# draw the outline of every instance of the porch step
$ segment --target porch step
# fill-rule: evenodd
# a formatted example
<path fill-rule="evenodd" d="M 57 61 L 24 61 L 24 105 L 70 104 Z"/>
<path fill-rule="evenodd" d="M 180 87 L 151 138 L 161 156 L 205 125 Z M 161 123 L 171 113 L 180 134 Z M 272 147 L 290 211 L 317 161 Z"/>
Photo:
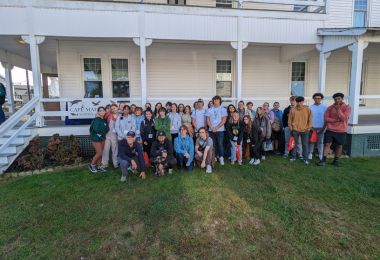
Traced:
<path fill-rule="evenodd" d="M 18 137 L 29 137 L 31 136 L 33 131 L 32 130 L 34 129 L 30 129 L 29 127 L 29 129 L 25 129 L 18 134 Z M 16 129 L 10 129 L 12 130 L 8 130 L 3 136 L 3 138 L 6 137 L 10 137 L 18 130 Z"/>
<path fill-rule="evenodd" d="M 23 145 L 25 142 L 24 138 L 20 137 L 19 138 L 15 138 L 9 145 L 10 146 L 14 146 Z M 0 146 L 6 142 L 7 140 L 8 142 L 8 138 L 0 138 Z"/>
<path fill-rule="evenodd" d="M 15 146 L 10 146 L 6 148 L 0 152 L 0 156 L 4 156 L 8 154 L 15 154 L 17 151 L 17 147 Z"/>

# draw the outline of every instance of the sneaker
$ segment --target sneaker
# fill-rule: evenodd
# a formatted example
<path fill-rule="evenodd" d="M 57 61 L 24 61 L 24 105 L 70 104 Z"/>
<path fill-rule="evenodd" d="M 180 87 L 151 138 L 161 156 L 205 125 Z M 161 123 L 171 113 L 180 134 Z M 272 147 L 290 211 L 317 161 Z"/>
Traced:
<path fill-rule="evenodd" d="M 242 160 L 238 161 L 238 165 L 242 165 L 242 161 L 240 161 Z"/>
<path fill-rule="evenodd" d="M 262 160 L 266 160 L 266 156 L 263 155 L 261 158 Z"/>
<path fill-rule="evenodd" d="M 312 160 L 313 158 L 313 154 L 311 152 L 308 156 L 308 160 Z"/>
<path fill-rule="evenodd" d="M 304 164 L 307 165 L 309 165 L 309 161 L 308 160 L 304 160 Z"/>
<path fill-rule="evenodd" d="M 88 167 L 91 172 L 93 173 L 97 173 L 97 170 L 96 165 L 91 165 L 91 163 Z"/>
<path fill-rule="evenodd" d="M 234 165 L 235 163 L 235 161 L 231 161 L 231 165 Z"/>
<path fill-rule="evenodd" d="M 224 159 L 225 158 L 221 157 L 219 159 L 220 166 L 221 164 L 223 167 L 224 163 Z"/>
<path fill-rule="evenodd" d="M 301 156 L 300 154 L 299 159 L 302 160 L 304 159 L 302 154 Z"/>
<path fill-rule="evenodd" d="M 168 172 L 170 174 L 172 174 L 173 173 L 173 169 L 169 169 Z"/>
<path fill-rule="evenodd" d="M 254 161 L 253 165 L 259 165 L 261 163 L 260 160 L 261 159 L 258 159 Z"/>
<path fill-rule="evenodd" d="M 120 182 L 124 183 L 125 181 L 126 183 L 126 176 L 121 176 Z"/>
<path fill-rule="evenodd" d="M 212 166 L 211 165 L 207 165 L 206 168 L 206 173 L 208 173 L 208 174 L 212 173 Z"/>
<path fill-rule="evenodd" d="M 340 161 L 339 160 L 335 160 L 334 159 L 333 164 L 335 167 L 340 167 L 341 165 L 340 166 Z"/>
<path fill-rule="evenodd" d="M 107 172 L 106 168 L 102 165 L 97 167 L 97 171 L 103 173 Z"/>
<path fill-rule="evenodd" d="M 288 154 L 284 154 L 283 157 L 285 159 L 287 159 L 288 158 Z"/>
<path fill-rule="evenodd" d="M 249 162 L 250 165 L 254 164 L 255 160 L 253 157 Z"/>
<path fill-rule="evenodd" d="M 326 162 L 322 160 L 320 160 L 317 164 L 317 166 L 325 166 L 326 164 Z"/>
<path fill-rule="evenodd" d="M 290 158 L 290 162 L 293 162 L 297 160 L 294 158 Z"/>

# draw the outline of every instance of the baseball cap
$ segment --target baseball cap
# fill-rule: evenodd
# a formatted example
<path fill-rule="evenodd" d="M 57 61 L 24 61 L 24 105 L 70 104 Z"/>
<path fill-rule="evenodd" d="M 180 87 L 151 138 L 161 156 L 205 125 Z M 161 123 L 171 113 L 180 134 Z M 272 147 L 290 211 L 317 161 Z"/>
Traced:
<path fill-rule="evenodd" d="M 135 137 L 135 132 L 131 131 L 128 131 L 127 135 L 125 136 L 129 137 L 127 136 L 131 137 Z"/>
<path fill-rule="evenodd" d="M 159 131 L 157 136 L 165 136 L 166 138 L 166 135 L 164 131 Z"/>

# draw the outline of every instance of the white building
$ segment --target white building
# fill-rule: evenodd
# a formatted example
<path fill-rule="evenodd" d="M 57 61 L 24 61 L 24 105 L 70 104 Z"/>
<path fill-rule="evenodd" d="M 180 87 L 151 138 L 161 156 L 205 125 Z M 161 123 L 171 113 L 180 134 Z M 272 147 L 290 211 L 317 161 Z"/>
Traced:
<path fill-rule="evenodd" d="M 34 79 L 41 74 L 59 77 L 60 97 L 57 112 L 47 110 L 46 103 L 53 101 L 43 94 L 41 79 L 36 83 L 35 98 L 25 108 L 24 114 L 36 107 L 35 117 L 39 128 L 32 130 L 41 135 L 50 135 L 54 132 L 82 135 L 88 134 L 88 126 L 57 128 L 50 126 L 43 116 L 63 116 L 71 114 L 65 111 L 66 102 L 91 97 L 101 97 L 105 99 L 126 100 L 135 103 L 155 102 L 171 100 L 190 104 L 199 97 L 207 99 L 216 94 L 222 94 L 227 102 L 253 101 L 256 107 L 266 101 L 280 101 L 282 108 L 286 108 L 290 94 L 303 95 L 309 98 L 316 92 L 322 92 L 328 97 L 337 92 L 345 93 L 354 111 L 350 119 L 351 155 L 380 154 L 380 1 L 375 0 L 163 0 L 87 1 L 56 0 L 1 0 L 0 5 L 0 60 L 9 72 L 13 65 L 33 70 Z M 368 145 L 366 152 L 356 150 L 354 134 L 361 138 L 366 135 L 363 146 Z M 9 130 L 22 114 L 14 115 L 14 120 L 0 127 L 0 132 Z M 325 103 L 332 103 L 327 97 Z"/>

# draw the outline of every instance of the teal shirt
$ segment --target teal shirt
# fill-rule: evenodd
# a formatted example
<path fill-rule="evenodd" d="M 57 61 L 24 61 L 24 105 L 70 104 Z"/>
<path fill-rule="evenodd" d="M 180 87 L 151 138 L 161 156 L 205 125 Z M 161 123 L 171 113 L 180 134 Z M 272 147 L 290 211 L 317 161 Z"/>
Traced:
<path fill-rule="evenodd" d="M 91 141 L 96 142 L 101 142 L 105 140 L 106 139 L 106 135 L 109 130 L 109 127 L 106 120 L 98 117 L 96 117 L 92 122 L 90 128 L 90 137 Z"/>

